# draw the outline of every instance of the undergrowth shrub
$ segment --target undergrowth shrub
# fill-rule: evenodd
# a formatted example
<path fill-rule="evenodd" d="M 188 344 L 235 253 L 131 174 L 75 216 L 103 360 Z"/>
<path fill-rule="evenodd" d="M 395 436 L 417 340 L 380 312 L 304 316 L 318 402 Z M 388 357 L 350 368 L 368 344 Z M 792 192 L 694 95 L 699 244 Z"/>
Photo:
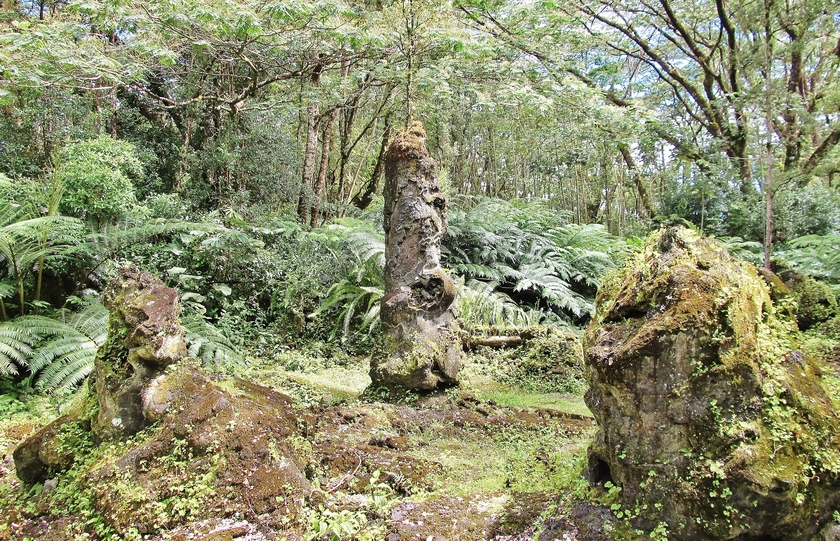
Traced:
<path fill-rule="evenodd" d="M 465 278 L 489 284 L 492 291 L 506 295 L 519 306 L 536 308 L 546 316 L 550 314 L 572 321 L 583 321 L 590 315 L 601 275 L 614 267 L 626 248 L 626 243 L 610 235 L 603 226 L 570 224 L 562 213 L 549 209 L 542 201 L 514 202 L 478 197 L 460 197 L 454 200 L 449 215 L 449 229 L 443 240 L 442 252 L 444 265 Z"/>
<path fill-rule="evenodd" d="M 473 370 L 503 384 L 518 387 L 528 392 L 541 393 L 558 393 L 579 394 L 583 392 L 586 386 L 583 371 L 583 353 L 580 338 L 576 334 L 551 327 L 508 328 L 500 330 L 496 328 L 473 328 L 468 331 L 474 335 L 522 336 L 524 340 L 521 345 L 514 347 L 496 348 L 485 346 L 478 346 L 468 358 Z"/>

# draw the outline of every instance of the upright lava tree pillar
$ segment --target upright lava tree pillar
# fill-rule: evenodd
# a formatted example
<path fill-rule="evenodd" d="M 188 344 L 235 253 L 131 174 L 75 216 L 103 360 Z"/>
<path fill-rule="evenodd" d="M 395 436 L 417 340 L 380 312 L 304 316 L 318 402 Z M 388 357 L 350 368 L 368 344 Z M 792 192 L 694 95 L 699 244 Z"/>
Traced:
<path fill-rule="evenodd" d="M 455 286 L 440 265 L 440 242 L 446 230 L 445 199 L 438 184 L 435 162 L 431 159 L 425 144 L 425 132 L 418 122 L 396 135 L 386 153 L 386 183 L 384 189 L 384 227 L 386 236 L 385 293 L 381 302 L 382 345 L 371 360 L 371 376 L 374 387 L 404 390 L 429 390 L 456 383 L 456 377 L 461 365 L 460 341 L 454 331 L 455 317 L 452 306 L 455 296 Z"/>
<path fill-rule="evenodd" d="M 185 331 L 180 322 L 181 305 L 178 293 L 175 289 L 167 287 L 160 279 L 130 264 L 120 270 L 120 274 L 109 282 L 103 296 L 103 303 L 110 311 L 107 342 L 98 350 L 91 382 L 94 386 L 99 407 L 98 417 L 92 423 L 93 431 L 99 439 L 113 439 L 136 433 L 149 424 L 142 411 L 143 397 L 151 380 L 161 374 L 167 366 L 186 357 Z"/>

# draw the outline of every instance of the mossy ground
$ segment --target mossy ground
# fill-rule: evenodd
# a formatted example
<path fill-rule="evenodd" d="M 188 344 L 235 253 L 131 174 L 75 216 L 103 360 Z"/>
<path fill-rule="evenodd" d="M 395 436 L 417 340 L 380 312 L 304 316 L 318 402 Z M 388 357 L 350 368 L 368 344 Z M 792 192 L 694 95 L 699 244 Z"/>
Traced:
<path fill-rule="evenodd" d="M 91 473 L 106 471 L 130 450 L 146 446 L 160 436 L 153 427 L 121 443 L 96 446 L 90 437 L 77 440 L 79 458 L 73 469 L 40 486 L 26 487 L 15 478 L 10 456 L 15 445 L 59 413 L 47 399 L 27 399 L 5 408 L 0 430 L 4 459 L 0 471 L 0 540 L 119 539 L 181 539 L 210 528 L 208 520 L 225 520 L 257 539 L 351 539 L 363 540 L 410 539 L 439 535 L 447 539 L 530 539 L 541 531 L 599 531 L 584 518 L 573 519 L 577 504 L 571 493 L 589 493 L 580 475 L 586 446 L 595 428 L 579 394 L 529 391 L 526 386 L 494 381 L 487 359 L 498 354 L 487 351 L 466 357 L 469 375 L 461 388 L 431 395 L 406 395 L 399 404 L 359 398 L 369 381 L 366 358 L 312 356 L 288 350 L 270 361 L 251 359 L 236 375 L 291 395 L 295 409 L 312 420 L 308 433 L 296 444 L 310 463 L 305 474 L 314 488 L 298 517 L 291 517 L 286 526 L 268 521 L 261 510 L 230 504 L 216 492 L 216 476 L 227 460 L 221 453 L 197 456 L 179 440 L 167 448 L 166 455 L 147 460 L 143 476 L 167 487 L 166 491 L 151 491 L 140 477 Z M 236 382 L 219 374 L 217 386 L 234 389 Z M 577 539 L 604 539 L 597 533 Z"/>
<path fill-rule="evenodd" d="M 383 539 L 540 540 L 576 539 L 580 541 L 658 539 L 649 532 L 637 533 L 623 513 L 646 512 L 615 506 L 617 493 L 615 487 L 590 488 L 580 475 L 586 460 L 586 450 L 595 429 L 579 392 L 535 392 L 527 378 L 494 378 L 507 362 L 523 353 L 485 349 L 466 356 L 463 387 L 439 395 L 407 395 L 400 404 L 358 398 L 368 382 L 365 358 L 316 356 L 287 350 L 270 361 L 251 359 L 246 367 L 237 369 L 236 374 L 291 395 L 296 410 L 315 418 L 311 432 L 294 444 L 311 461 L 307 475 L 316 490 L 284 534 L 280 525 L 267 526 L 260 509 L 223 508 L 211 488 L 220 465 L 211 456 L 198 463 L 187 448 L 177 444 L 148 468 L 160 468 L 160 481 L 170 484 L 166 496 L 154 501 L 139 501 L 133 481 L 115 476 L 99 487 L 87 474 L 156 436 L 154 427 L 125 442 L 98 448 L 83 439 L 77 452 L 84 458 L 71 470 L 46 486 L 25 487 L 15 478 L 10 461 L 11 448 L 57 414 L 54 402 L 34 396 L 0 400 L 0 441 L 5 459 L 0 465 L 0 540 L 131 539 L 177 540 L 217 538 L 199 536 L 199 532 L 222 531 L 232 539 L 237 532 L 247 539 L 333 539 L 378 541 Z M 119 512 L 106 516 L 96 502 L 110 492 L 123 502 Z M 835 378 L 833 399 L 840 399 L 840 378 L 827 371 L 826 378 Z M 118 526 L 115 522 L 145 524 L 146 532 Z M 219 375 L 219 386 L 234 388 L 236 383 Z M 208 508 L 218 515 L 208 520 Z"/>

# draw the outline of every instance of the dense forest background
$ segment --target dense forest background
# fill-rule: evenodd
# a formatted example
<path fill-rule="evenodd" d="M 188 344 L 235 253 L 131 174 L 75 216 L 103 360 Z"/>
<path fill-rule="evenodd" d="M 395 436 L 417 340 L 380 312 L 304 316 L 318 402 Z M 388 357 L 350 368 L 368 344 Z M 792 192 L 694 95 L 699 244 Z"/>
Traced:
<path fill-rule="evenodd" d="M 129 261 L 156 272 L 183 292 L 194 354 L 217 360 L 300 345 L 362 353 L 376 334 L 382 285 L 381 193 L 384 150 L 390 137 L 412 119 L 421 119 L 450 205 L 443 263 L 458 277 L 460 316 L 470 324 L 585 324 L 600 280 L 643 235 L 662 224 L 680 223 L 721 238 L 738 255 L 774 269 L 790 267 L 835 284 L 840 277 L 840 12 L 836 3 L 819 0 L 710 1 L 634 0 L 506 2 L 502 0 L 284 1 L 195 0 L 180 2 L 5 0 L 0 18 L 0 247 L 3 277 L 0 293 L 4 334 L 0 372 L 27 378 L 47 389 L 72 389 L 89 370 L 105 316 L 94 295 L 119 265 Z M 73 335 L 75 347 L 51 338 Z"/>

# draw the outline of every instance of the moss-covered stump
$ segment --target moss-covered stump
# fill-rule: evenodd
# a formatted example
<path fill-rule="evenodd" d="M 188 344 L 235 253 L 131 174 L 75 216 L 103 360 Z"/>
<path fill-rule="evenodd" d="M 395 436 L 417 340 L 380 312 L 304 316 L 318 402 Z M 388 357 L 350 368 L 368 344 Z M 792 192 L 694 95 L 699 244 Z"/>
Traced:
<path fill-rule="evenodd" d="M 457 336 L 455 318 L 452 306 L 455 296 L 455 284 L 440 266 L 440 242 L 446 230 L 445 206 L 446 201 L 440 190 L 436 174 L 436 166 L 425 145 L 425 133 L 419 122 L 399 133 L 390 144 L 385 157 L 386 169 L 384 227 L 386 236 L 385 291 L 381 302 L 382 342 L 372 357 L 370 374 L 373 389 L 383 387 L 392 390 L 432 390 L 438 387 L 455 384 L 461 365 L 461 344 Z"/>
<path fill-rule="evenodd" d="M 741 539 L 808 540 L 827 524 L 840 501 L 840 438 L 838 416 L 822 386 L 818 368 L 793 347 L 794 326 L 777 315 L 764 282 L 753 267 L 735 260 L 716 242 L 677 227 L 657 233 L 625 269 L 607 281 L 599 292 L 594 320 L 585 334 L 585 361 L 589 386 L 585 399 L 600 427 L 589 453 L 588 475 L 594 483 L 612 482 L 620 487 L 621 515 L 631 517 L 633 527 L 670 532 L 672 538 L 686 540 Z"/>
<path fill-rule="evenodd" d="M 136 433 L 148 425 L 148 420 L 142 415 L 142 396 L 149 382 L 160 374 L 167 366 L 186 357 L 185 331 L 180 322 L 181 305 L 178 291 L 168 287 L 158 278 L 130 264 L 120 269 L 119 275 L 109 282 L 103 296 L 103 304 L 110 310 L 107 340 L 98 351 L 91 383 L 95 389 L 99 410 L 97 418 L 93 420 L 92 428 L 98 439 L 108 439 Z"/>

